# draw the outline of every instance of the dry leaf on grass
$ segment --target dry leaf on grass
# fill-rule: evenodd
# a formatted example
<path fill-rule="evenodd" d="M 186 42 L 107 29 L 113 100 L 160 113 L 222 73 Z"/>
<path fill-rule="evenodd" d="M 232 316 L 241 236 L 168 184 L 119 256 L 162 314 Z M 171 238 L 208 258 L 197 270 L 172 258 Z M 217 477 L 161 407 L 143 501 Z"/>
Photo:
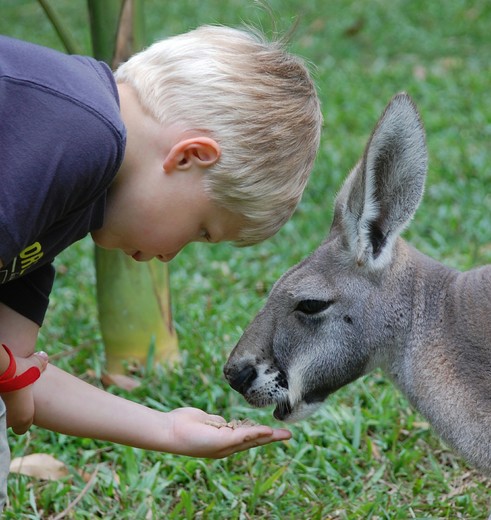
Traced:
<path fill-rule="evenodd" d="M 34 477 L 39 479 L 48 480 L 58 480 L 67 476 L 69 472 L 66 466 L 60 461 L 48 454 L 37 453 L 16 458 L 11 461 L 10 468 L 10 472 Z"/>

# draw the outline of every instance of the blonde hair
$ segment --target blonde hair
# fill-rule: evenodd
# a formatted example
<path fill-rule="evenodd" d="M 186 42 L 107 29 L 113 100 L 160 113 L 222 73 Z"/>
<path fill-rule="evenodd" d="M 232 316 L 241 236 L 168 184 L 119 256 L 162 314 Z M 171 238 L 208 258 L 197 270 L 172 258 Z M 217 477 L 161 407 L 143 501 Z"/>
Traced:
<path fill-rule="evenodd" d="M 204 180 L 205 189 L 214 203 L 244 217 L 246 223 L 236 244 L 248 246 L 274 235 L 291 216 L 300 200 L 313 165 L 319 144 L 322 118 L 316 90 L 307 68 L 301 59 L 288 53 L 280 42 L 268 42 L 257 33 L 220 26 L 203 26 L 192 31 L 157 42 L 120 65 L 115 74 L 117 82 L 129 84 L 134 88 L 143 107 L 163 125 L 178 124 L 188 130 L 200 130 L 216 140 L 222 151 L 220 160 L 207 170 Z"/>

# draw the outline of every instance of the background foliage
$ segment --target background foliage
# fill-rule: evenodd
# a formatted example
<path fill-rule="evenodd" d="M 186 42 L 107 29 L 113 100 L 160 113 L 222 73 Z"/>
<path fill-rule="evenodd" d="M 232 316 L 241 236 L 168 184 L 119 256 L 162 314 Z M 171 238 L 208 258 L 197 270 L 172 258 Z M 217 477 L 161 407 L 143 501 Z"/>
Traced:
<path fill-rule="evenodd" d="M 491 4 L 486 0 L 328 0 L 269 0 L 275 22 L 257 3 L 245 0 L 147 1 L 147 24 L 150 40 L 188 30 L 203 23 L 239 25 L 244 21 L 260 27 L 270 36 L 287 31 L 298 21 L 290 49 L 310 60 L 322 101 L 325 125 L 319 157 L 298 213 L 274 239 L 250 249 L 198 244 L 189 247 L 170 264 L 174 316 L 180 337 L 181 361 L 174 369 L 141 370 L 136 374 L 143 384 L 130 394 L 114 387 L 113 391 L 165 411 L 188 404 L 229 417 L 247 417 L 274 425 L 270 410 L 252 410 L 225 383 L 221 371 L 225 359 L 246 325 L 262 304 L 272 283 L 289 267 L 312 251 L 327 233 L 334 196 L 347 172 L 355 163 L 381 110 L 396 91 L 408 90 L 420 108 L 428 136 L 430 169 L 425 198 L 405 237 L 424 252 L 460 270 L 490 262 L 491 108 L 488 89 L 491 83 Z M 69 466 L 70 476 L 50 483 L 16 475 L 9 477 L 10 503 L 4 518 L 81 518 L 156 519 L 208 518 L 327 519 L 487 518 L 491 485 L 452 454 L 378 371 L 333 395 L 313 418 L 293 426 L 293 441 L 239 454 L 222 461 L 196 460 L 61 436 L 35 428 L 27 435 L 10 438 L 13 456 L 36 452 L 49 452 Z M 39 346 L 49 352 L 54 363 L 98 385 L 104 361 L 96 313 L 92 245 L 86 239 L 65 252 L 58 260 L 56 288 Z M 0 33 L 62 49 L 36 2 L 29 0 L 1 0 Z M 84 52 L 90 53 L 85 1 L 56 1 Z M 98 471 L 89 488 L 85 489 L 87 477 Z"/>

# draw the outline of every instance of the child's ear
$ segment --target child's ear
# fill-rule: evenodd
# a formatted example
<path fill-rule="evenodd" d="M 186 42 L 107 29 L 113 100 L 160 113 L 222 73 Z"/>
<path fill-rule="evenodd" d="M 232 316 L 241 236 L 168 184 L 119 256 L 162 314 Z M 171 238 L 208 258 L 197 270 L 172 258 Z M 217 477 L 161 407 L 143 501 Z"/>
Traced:
<path fill-rule="evenodd" d="M 221 153 L 220 148 L 215 140 L 207 137 L 196 137 L 187 139 L 180 141 L 171 148 L 164 161 L 163 168 L 165 172 L 169 173 L 174 170 L 187 170 L 194 164 L 204 168 L 214 165 L 218 160 Z"/>

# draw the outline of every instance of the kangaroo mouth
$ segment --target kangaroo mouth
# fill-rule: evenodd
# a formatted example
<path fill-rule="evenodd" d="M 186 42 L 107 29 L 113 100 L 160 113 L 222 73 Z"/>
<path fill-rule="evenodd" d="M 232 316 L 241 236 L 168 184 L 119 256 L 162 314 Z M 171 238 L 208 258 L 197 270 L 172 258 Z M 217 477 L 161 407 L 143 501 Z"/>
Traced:
<path fill-rule="evenodd" d="M 273 413 L 274 418 L 278 420 L 283 421 L 287 420 L 288 418 L 292 413 L 292 408 L 289 400 L 287 397 L 287 399 L 279 401 Z"/>
<path fill-rule="evenodd" d="M 288 397 L 286 397 L 276 402 L 276 407 L 273 413 L 274 418 L 280 421 L 291 423 L 297 422 L 307 418 L 316 412 L 323 402 L 322 400 L 315 400 L 309 401 L 305 399 L 298 401 L 293 404 Z"/>

